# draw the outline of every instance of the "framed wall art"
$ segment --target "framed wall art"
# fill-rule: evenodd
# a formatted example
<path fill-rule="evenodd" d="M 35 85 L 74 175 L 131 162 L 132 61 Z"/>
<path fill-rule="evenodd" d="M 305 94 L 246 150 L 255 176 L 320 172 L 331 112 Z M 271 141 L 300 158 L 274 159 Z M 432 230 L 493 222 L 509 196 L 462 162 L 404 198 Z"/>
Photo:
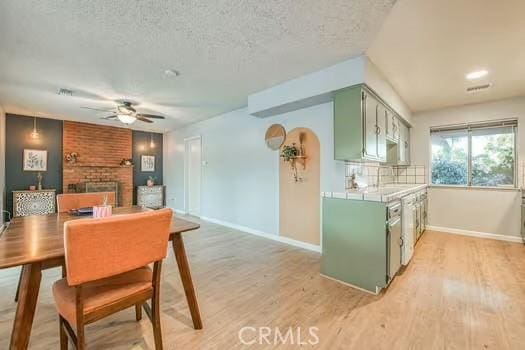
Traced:
<path fill-rule="evenodd" d="M 146 155 L 142 155 L 141 158 L 141 171 L 144 172 L 154 172 L 155 170 L 155 156 Z"/>
<path fill-rule="evenodd" d="M 24 149 L 23 156 L 23 171 L 47 171 L 47 150 L 42 150 Z"/>

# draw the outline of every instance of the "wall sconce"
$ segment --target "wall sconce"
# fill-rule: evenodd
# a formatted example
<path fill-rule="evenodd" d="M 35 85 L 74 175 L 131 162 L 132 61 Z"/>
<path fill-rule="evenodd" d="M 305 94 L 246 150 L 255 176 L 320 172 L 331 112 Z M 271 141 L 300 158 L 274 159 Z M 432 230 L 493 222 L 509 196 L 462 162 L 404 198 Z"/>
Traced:
<path fill-rule="evenodd" d="M 32 139 L 39 139 L 40 136 L 38 130 L 37 132 L 36 123 L 36 117 L 34 117 L 33 128 L 33 129 L 30 135 Z"/>

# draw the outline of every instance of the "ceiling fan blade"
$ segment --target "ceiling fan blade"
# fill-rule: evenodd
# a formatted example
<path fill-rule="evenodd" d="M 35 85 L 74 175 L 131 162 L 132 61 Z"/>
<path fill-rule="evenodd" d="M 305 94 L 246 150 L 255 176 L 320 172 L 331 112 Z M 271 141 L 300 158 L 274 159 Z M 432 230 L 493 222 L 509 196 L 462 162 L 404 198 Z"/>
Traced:
<path fill-rule="evenodd" d="M 165 119 L 165 117 L 163 116 L 150 114 L 140 113 L 136 115 L 138 116 L 142 116 L 147 118 L 156 119 Z"/>
<path fill-rule="evenodd" d="M 97 111 L 108 112 L 114 111 L 113 110 L 113 108 L 108 109 L 104 109 L 94 108 L 82 106 L 82 107 L 79 108 L 93 110 Z"/>
<path fill-rule="evenodd" d="M 149 123 L 153 123 L 153 121 L 152 121 L 140 114 L 136 114 L 138 115 L 135 115 L 136 119 L 141 121 Z"/>
<path fill-rule="evenodd" d="M 113 120 L 117 118 L 117 115 L 109 115 L 111 116 L 102 117 L 99 119 Z"/>

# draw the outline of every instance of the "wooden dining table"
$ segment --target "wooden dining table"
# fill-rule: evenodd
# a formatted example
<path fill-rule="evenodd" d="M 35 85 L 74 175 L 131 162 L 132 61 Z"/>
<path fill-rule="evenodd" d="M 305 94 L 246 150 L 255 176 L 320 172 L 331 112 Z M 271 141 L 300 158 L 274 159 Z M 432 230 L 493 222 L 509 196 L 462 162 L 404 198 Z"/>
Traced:
<path fill-rule="evenodd" d="M 0 269 L 22 266 L 22 272 L 19 287 L 18 302 L 10 340 L 10 349 L 27 349 L 28 345 L 42 277 L 42 270 L 55 267 L 64 266 L 64 248 L 63 231 L 64 223 L 70 220 L 85 218 L 81 216 L 74 216 L 67 213 L 60 213 L 41 216 L 15 217 L 0 238 Z M 198 304 L 182 237 L 182 233 L 198 229 L 200 225 L 174 216 L 170 229 L 170 238 L 193 322 L 194 329 L 203 329 Z M 113 208 L 113 215 L 136 213 L 151 209 L 136 207 Z M 143 228 L 147 231 L 147 227 Z"/>

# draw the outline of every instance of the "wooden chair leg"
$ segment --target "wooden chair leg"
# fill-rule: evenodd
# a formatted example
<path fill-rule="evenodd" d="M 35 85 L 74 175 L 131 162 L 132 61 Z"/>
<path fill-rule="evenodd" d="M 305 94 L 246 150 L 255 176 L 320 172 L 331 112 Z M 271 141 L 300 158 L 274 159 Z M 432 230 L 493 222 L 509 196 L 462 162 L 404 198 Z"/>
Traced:
<path fill-rule="evenodd" d="M 59 315 L 59 321 L 60 341 L 60 350 L 68 350 L 68 337 L 66 333 L 64 322 L 64 320 L 61 315 L 60 317 Z"/>
<path fill-rule="evenodd" d="M 142 318 L 142 304 L 137 304 L 135 305 L 136 321 L 140 321 Z"/>
<path fill-rule="evenodd" d="M 161 273 L 162 261 L 159 261 L 154 264 L 153 275 L 153 295 L 151 301 L 152 309 L 151 316 L 151 320 L 153 329 L 155 345 L 156 350 L 163 350 L 160 316 L 160 277 Z"/>
<path fill-rule="evenodd" d="M 20 289 L 20 286 L 22 278 L 22 272 L 20 272 L 19 277 L 18 283 L 15 296 L 14 301 L 17 302 L 18 302 Z"/>
<path fill-rule="evenodd" d="M 160 318 L 160 311 L 159 298 L 154 296 L 152 299 L 152 319 L 151 319 L 153 330 L 154 335 L 155 349 L 158 350 L 163 350 L 162 337 Z"/>

